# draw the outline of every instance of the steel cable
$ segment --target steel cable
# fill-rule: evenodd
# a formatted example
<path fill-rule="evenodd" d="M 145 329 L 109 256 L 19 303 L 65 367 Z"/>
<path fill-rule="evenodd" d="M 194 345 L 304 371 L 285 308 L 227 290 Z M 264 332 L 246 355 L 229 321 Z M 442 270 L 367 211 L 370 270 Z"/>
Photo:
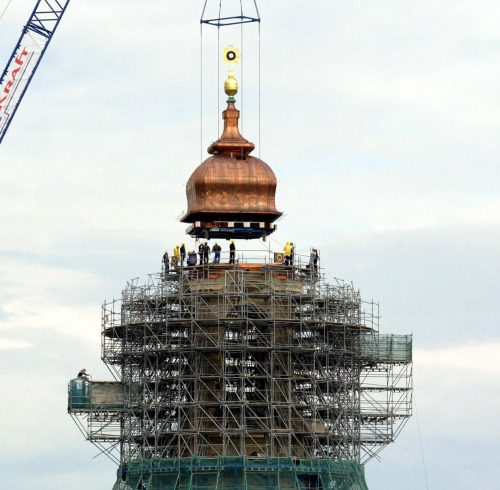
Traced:
<path fill-rule="evenodd" d="M 0 20 L 2 19 L 5 13 L 10 5 L 12 1 L 13 0 L 9 0 L 7 4 L 0 15 Z"/>
<path fill-rule="evenodd" d="M 420 425 L 418 413 L 417 404 L 415 393 L 415 389 L 413 392 L 413 399 L 415 407 L 415 411 L 417 423 L 418 432 L 421 454 L 423 467 L 426 486 L 426 489 L 429 490 L 427 474 L 423 446 Z"/>

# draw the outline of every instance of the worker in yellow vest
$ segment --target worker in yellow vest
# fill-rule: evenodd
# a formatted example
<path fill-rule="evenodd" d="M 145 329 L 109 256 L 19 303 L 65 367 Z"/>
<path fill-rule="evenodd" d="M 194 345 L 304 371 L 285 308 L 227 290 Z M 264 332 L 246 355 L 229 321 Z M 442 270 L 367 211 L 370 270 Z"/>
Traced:
<path fill-rule="evenodd" d="M 177 246 L 174 249 L 174 259 L 175 263 L 172 265 L 179 265 L 180 263 L 180 250 L 179 245 L 175 245 Z"/>
<path fill-rule="evenodd" d="M 284 248 L 285 264 L 286 265 L 291 265 L 291 257 L 292 249 L 291 242 L 287 242 Z"/>

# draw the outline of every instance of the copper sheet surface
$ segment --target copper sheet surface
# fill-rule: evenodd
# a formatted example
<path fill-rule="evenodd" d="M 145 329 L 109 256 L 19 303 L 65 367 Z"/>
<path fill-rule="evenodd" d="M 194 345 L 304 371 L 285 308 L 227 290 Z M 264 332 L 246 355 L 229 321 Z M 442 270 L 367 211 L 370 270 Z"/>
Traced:
<path fill-rule="evenodd" d="M 238 128 L 239 111 L 234 108 L 234 104 L 230 103 L 227 110 L 223 112 L 224 124 L 224 132 L 220 139 L 213 143 L 208 150 L 213 156 L 204 161 L 192 174 L 187 184 L 186 190 L 188 205 L 188 211 L 181 221 L 192 223 L 201 219 L 227 219 L 237 221 L 273 221 L 283 214 L 276 209 L 275 200 L 277 182 L 274 172 L 265 162 L 248 154 L 254 149 L 254 145 L 243 138 L 240 134 Z"/>

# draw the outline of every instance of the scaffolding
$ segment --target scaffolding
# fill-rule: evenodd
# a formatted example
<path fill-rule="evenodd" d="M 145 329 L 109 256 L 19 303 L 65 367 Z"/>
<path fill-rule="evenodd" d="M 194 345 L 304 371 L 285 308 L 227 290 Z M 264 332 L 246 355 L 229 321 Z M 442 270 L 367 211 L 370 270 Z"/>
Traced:
<path fill-rule="evenodd" d="M 170 272 L 150 275 L 147 284 L 140 284 L 138 278 L 129 282 L 119 298 L 102 305 L 102 358 L 113 374 L 120 389 L 123 406 L 76 408 L 70 410 L 89 439 L 124 468 L 140 465 L 152 482 L 153 474 L 143 469 L 154 460 L 168 467 L 176 461 L 213 461 L 220 468 L 221 461 L 290 461 L 297 465 L 348 463 L 358 468 L 393 441 L 411 414 L 412 362 L 412 336 L 381 335 L 378 330 L 378 303 L 363 301 L 353 285 L 337 279 L 333 285 L 326 282 L 320 270 L 307 266 L 286 266 L 269 262 L 251 263 L 243 260 L 236 264 L 211 264 L 176 268 Z M 279 488 L 364 488 L 364 477 L 351 486 L 299 484 Z M 298 472 L 295 482 L 307 481 L 306 474 Z M 235 488 L 269 488 L 246 484 Z M 189 488 L 205 488 L 192 484 Z"/>
<path fill-rule="evenodd" d="M 251 459 L 240 457 L 223 457 L 211 458 L 191 457 L 193 458 L 140 460 L 132 462 L 129 466 L 118 470 L 116 484 L 112 490 L 144 488 L 155 490 L 174 490 L 179 489 L 202 490 L 234 489 L 257 490 L 281 490 L 304 489 L 315 490 L 328 488 L 340 490 L 368 490 L 362 466 L 352 462 L 336 462 L 326 459 L 318 459 L 297 461 L 289 458 Z"/>

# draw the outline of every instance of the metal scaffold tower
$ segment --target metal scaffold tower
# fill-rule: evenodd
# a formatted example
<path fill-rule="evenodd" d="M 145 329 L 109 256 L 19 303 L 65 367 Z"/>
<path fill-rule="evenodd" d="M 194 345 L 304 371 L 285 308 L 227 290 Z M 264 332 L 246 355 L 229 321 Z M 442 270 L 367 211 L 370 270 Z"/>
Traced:
<path fill-rule="evenodd" d="M 121 463 L 118 483 L 124 479 L 134 488 L 149 484 L 146 488 L 366 488 L 361 464 L 369 460 L 394 439 L 411 413 L 412 336 L 381 335 L 378 330 L 378 304 L 364 303 L 352 285 L 339 281 L 328 285 L 317 269 L 268 263 L 240 264 L 177 267 L 172 273 L 151 275 L 147 284 L 141 286 L 136 279 L 128 283 L 120 299 L 103 304 L 102 357 L 115 376 L 116 383 L 90 385 L 85 393 L 70 394 L 69 409 L 89 439 Z M 230 469 L 239 472 L 241 486 L 224 487 L 224 474 Z M 264 483 L 275 477 L 285 479 L 279 483 Z M 195 482 L 203 475 L 204 486 Z"/>

